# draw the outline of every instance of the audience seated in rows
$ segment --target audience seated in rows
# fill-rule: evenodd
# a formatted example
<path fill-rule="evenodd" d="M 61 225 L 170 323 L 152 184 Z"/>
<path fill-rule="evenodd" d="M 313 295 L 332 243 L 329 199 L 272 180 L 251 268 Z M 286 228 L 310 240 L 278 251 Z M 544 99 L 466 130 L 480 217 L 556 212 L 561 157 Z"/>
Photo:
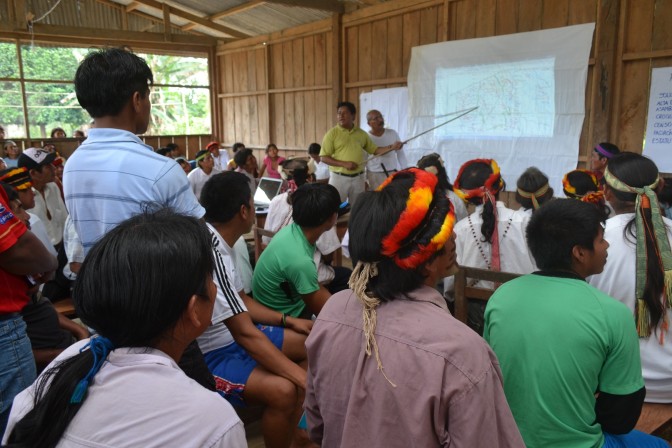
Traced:
<path fill-rule="evenodd" d="M 302 411 L 306 377 L 305 368 L 295 364 L 305 362 L 305 338 L 312 326 L 311 320 L 298 319 L 270 309 L 246 295 L 236 270 L 232 246 L 245 233 L 250 231 L 255 219 L 254 204 L 246 177 L 236 171 L 215 174 L 206 184 L 202 192 L 201 201 L 206 210 L 205 218 L 211 237 L 215 268 L 213 276 L 217 291 L 212 323 L 198 340 L 208 366 L 215 378 L 217 391 L 235 406 L 263 404 L 262 430 L 266 447 L 289 447 Z"/>
<path fill-rule="evenodd" d="M 506 396 L 527 448 L 581 446 L 589 447 L 668 446 L 663 441 L 633 430 L 639 417 L 645 393 L 635 327 L 630 311 L 622 304 L 586 283 L 586 277 L 602 272 L 606 262 L 609 244 L 604 238 L 604 213 L 593 205 L 568 199 L 561 199 L 547 203 L 534 213 L 527 228 L 527 243 L 541 271 L 515 279 L 500 286 L 488 302 L 486 311 L 484 336 L 496 353 L 502 369 Z"/>
<path fill-rule="evenodd" d="M 280 167 L 285 158 L 278 155 L 278 149 L 276 145 L 272 143 L 267 145 L 265 151 L 266 155 L 262 162 L 262 165 L 259 171 L 259 177 L 267 177 L 271 178 L 280 179 L 281 178 L 280 171 Z"/>
<path fill-rule="evenodd" d="M 497 359 L 483 339 L 451 316 L 442 295 L 434 288 L 438 280 L 456 271 L 455 241 L 452 231 L 455 217 L 445 191 L 439 188 L 435 176 L 423 170 L 413 168 L 396 173 L 377 190 L 361 194 L 351 213 L 351 252 L 355 266 L 350 282 L 351 289 L 340 292 L 329 299 L 318 316 L 307 343 L 309 369 L 306 402 L 306 413 L 311 440 L 325 447 L 348 446 L 404 446 L 524 447 L 523 442 L 505 398 Z"/>
<path fill-rule="evenodd" d="M 292 193 L 292 223 L 281 229 L 273 238 L 268 246 L 262 253 L 255 268 L 253 276 L 253 294 L 256 300 L 273 309 L 294 317 L 307 317 L 318 314 L 331 294 L 325 287 L 319 284 L 316 265 L 313 260 L 316 240 L 335 225 L 340 204 L 339 192 L 331 185 L 307 183 Z"/>
<path fill-rule="evenodd" d="M 96 331 L 96 336 L 73 345 L 59 356 L 31 387 L 22 392 L 15 400 L 3 442 L 25 446 L 54 446 L 66 440 L 90 446 L 141 446 L 146 447 L 189 446 L 246 447 L 243 425 L 230 405 L 217 394 L 207 390 L 188 378 L 176 364 L 187 346 L 209 326 L 217 290 L 212 279 L 214 267 L 210 236 L 204 224 L 197 219 L 162 210 L 152 214 L 141 214 L 119 224 L 99 240 L 90 250 L 82 266 L 73 294 L 81 320 Z"/>

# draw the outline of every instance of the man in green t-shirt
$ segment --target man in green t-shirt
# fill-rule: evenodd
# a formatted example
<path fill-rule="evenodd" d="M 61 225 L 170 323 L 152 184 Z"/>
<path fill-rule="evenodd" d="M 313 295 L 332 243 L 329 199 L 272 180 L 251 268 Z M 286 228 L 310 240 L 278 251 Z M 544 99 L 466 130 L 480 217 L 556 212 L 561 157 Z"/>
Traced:
<path fill-rule="evenodd" d="M 329 291 L 318 283 L 317 268 L 313 259 L 315 244 L 320 235 L 335 225 L 340 204 L 338 191 L 332 185 L 322 184 L 304 184 L 291 194 L 293 223 L 281 229 L 273 238 L 258 260 L 253 276 L 252 291 L 255 299 L 270 308 L 294 317 L 309 317 L 313 314 L 317 315 L 330 295 Z"/>
<path fill-rule="evenodd" d="M 633 429 L 639 417 L 645 395 L 637 335 L 631 313 L 626 306 L 586 283 L 584 278 L 602 271 L 606 262 L 608 243 L 603 237 L 604 213 L 593 205 L 570 199 L 550 201 L 534 213 L 527 228 L 527 243 L 541 271 L 526 275 L 502 285 L 491 298 L 486 308 L 484 338 L 490 343 L 501 364 L 506 397 L 527 447 L 568 447 L 667 446 L 663 441 Z"/>

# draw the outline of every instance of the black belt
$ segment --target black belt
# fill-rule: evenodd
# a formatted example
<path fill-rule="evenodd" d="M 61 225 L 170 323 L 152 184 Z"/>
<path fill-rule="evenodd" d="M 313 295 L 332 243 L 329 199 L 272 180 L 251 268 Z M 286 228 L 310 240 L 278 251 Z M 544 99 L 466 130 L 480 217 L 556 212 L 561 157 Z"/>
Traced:
<path fill-rule="evenodd" d="M 0 321 L 8 320 L 16 318 L 21 316 L 22 315 L 18 312 L 16 312 L 12 313 L 0 314 Z"/>
<path fill-rule="evenodd" d="M 350 174 L 338 172 L 334 172 L 334 174 L 336 174 L 347 177 L 354 178 L 360 176 L 363 172 L 356 173 L 354 174 Z"/>

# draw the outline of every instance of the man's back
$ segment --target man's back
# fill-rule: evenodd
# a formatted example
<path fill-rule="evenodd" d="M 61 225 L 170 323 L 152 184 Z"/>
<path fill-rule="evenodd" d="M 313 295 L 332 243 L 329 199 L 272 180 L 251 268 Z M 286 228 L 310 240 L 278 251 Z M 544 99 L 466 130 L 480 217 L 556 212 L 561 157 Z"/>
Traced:
<path fill-rule="evenodd" d="M 141 212 L 146 206 L 170 207 L 180 213 L 201 218 L 205 212 L 193 194 L 185 174 L 175 161 L 155 153 L 135 135 L 122 129 L 91 129 L 88 138 L 75 152 L 66 165 L 64 176 L 64 188 L 66 204 L 86 252 L 105 233 L 122 221 Z"/>
<path fill-rule="evenodd" d="M 507 399 L 528 447 L 570 446 L 601 447 L 604 439 L 600 425 L 596 422 L 594 394 L 598 391 L 616 395 L 627 395 L 637 391 L 643 387 L 637 337 L 632 316 L 626 307 L 571 274 L 556 276 L 531 274 L 502 285 L 489 301 L 485 316 L 486 322 L 484 335 L 500 360 Z"/>
<path fill-rule="evenodd" d="M 382 304 L 377 308 L 376 338 L 384 371 L 390 383 L 378 368 L 375 357 L 364 353 L 362 322 L 362 304 L 350 289 L 332 296 L 320 313 L 307 342 L 309 370 L 306 410 L 312 440 L 322 442 L 323 447 L 344 446 L 429 447 L 434 446 L 474 447 L 522 446 L 522 442 L 503 395 L 500 372 L 495 356 L 479 336 L 450 315 L 440 294 L 432 288 L 424 286 L 402 298 Z"/>

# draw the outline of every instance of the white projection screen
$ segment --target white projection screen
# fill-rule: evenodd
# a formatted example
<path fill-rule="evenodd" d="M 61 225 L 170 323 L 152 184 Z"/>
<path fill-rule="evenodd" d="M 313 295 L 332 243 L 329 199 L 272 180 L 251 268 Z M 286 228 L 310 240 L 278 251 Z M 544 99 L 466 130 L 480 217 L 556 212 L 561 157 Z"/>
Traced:
<path fill-rule="evenodd" d="M 436 151 L 443 156 L 449 176 L 454 177 L 463 162 L 476 158 L 494 158 L 499 163 L 509 191 L 515 190 L 516 180 L 527 167 L 536 166 L 548 175 L 557 196 L 562 194 L 561 182 L 563 174 L 577 167 L 580 135 L 585 114 L 585 93 L 589 55 L 595 24 L 582 25 L 518 34 L 440 43 L 413 48 L 408 77 L 409 117 L 408 138 L 447 121 L 457 112 L 478 106 L 475 111 L 409 142 L 406 147 L 409 160 L 418 160 L 425 152 Z"/>

